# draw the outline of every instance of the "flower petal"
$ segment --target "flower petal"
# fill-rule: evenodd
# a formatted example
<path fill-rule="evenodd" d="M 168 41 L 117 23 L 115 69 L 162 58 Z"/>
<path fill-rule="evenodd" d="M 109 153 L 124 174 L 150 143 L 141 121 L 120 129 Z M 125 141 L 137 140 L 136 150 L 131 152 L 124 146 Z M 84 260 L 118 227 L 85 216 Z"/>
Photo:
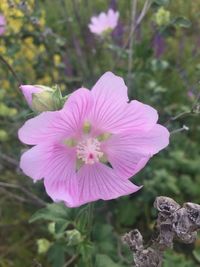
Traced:
<path fill-rule="evenodd" d="M 161 150 L 168 146 L 169 142 L 169 137 L 170 135 L 168 130 L 164 127 L 161 125 L 157 124 L 148 132 L 142 132 L 138 131 L 134 133 L 133 139 L 133 143 L 135 147 L 136 150 L 141 152 L 142 153 L 148 154 L 152 156 L 153 155 L 157 153 Z"/>
<path fill-rule="evenodd" d="M 62 118 L 59 111 L 56 111 L 52 112 L 44 112 L 34 118 L 30 119 L 19 129 L 18 134 L 19 139 L 24 143 L 31 145 L 39 144 L 47 141 L 47 140 L 49 141 L 47 142 L 60 140 L 63 137 L 67 136 L 70 132 L 69 130 L 69 126 Z"/>
<path fill-rule="evenodd" d="M 92 89 L 92 93 L 94 97 L 94 104 L 90 119 L 92 123 L 95 127 L 97 132 L 98 130 L 103 131 L 108 131 L 112 129 L 116 122 L 121 118 L 123 110 L 127 104 L 128 99 L 127 92 L 127 88 L 122 78 L 119 77 L 110 72 L 107 72 L 100 78 Z"/>
<path fill-rule="evenodd" d="M 55 201 L 63 201 L 69 206 L 73 206 L 78 196 L 78 184 L 75 170 L 76 154 L 73 149 L 68 149 L 63 146 L 58 146 L 54 148 L 53 156 L 50 162 L 49 162 L 47 171 L 45 172 L 45 176 L 44 183 L 47 194 Z"/>
<path fill-rule="evenodd" d="M 164 127 L 160 125 L 156 124 L 149 132 L 143 132 L 137 131 L 134 133 L 124 133 L 111 136 L 108 140 L 102 143 L 102 150 L 105 154 L 108 160 L 111 164 L 113 168 L 119 176 L 125 178 L 129 178 L 134 175 L 142 169 L 146 164 L 151 157 L 153 155 L 157 153 L 168 145 L 169 141 L 169 134 L 168 130 Z"/>
<path fill-rule="evenodd" d="M 128 180 L 122 179 L 119 177 L 117 177 L 113 169 L 101 163 L 97 163 L 92 165 L 84 165 L 77 174 L 79 182 L 79 199 L 75 206 L 79 206 L 85 203 L 93 201 L 100 199 L 107 200 L 114 199 L 124 195 L 128 195 L 137 191 L 141 188 L 133 184 Z"/>
<path fill-rule="evenodd" d="M 20 167 L 25 174 L 30 177 L 35 181 L 44 178 L 45 172 L 47 165 L 48 161 L 51 159 L 52 155 L 52 151 L 51 146 L 49 146 L 45 144 L 41 145 L 39 145 L 35 146 L 22 154 L 20 162 Z"/>
<path fill-rule="evenodd" d="M 58 144 L 54 145 L 49 144 L 44 144 L 35 146 L 23 154 L 21 158 L 20 166 L 24 173 L 29 176 L 35 181 L 44 178 L 44 183 L 47 194 L 55 201 L 62 201 L 66 202 L 68 206 L 73 205 L 73 204 L 78 196 L 78 186 L 76 174 L 75 170 L 76 154 L 74 149 L 69 149 L 63 145 Z"/>
<path fill-rule="evenodd" d="M 109 9 L 108 13 L 107 14 L 108 23 L 112 29 L 116 27 L 118 22 L 119 16 L 119 12 L 115 12 L 113 9 Z"/>
<path fill-rule="evenodd" d="M 112 166 L 117 175 L 122 178 L 129 178 L 139 172 L 146 164 L 150 158 L 151 156 L 145 153 L 140 153 L 140 151 L 136 151 L 135 148 L 133 141 L 130 135 L 120 134 L 122 135 L 115 135 L 103 143 L 102 144 L 101 148 L 109 162 Z"/>
<path fill-rule="evenodd" d="M 19 129 L 18 134 L 20 140 L 26 144 L 33 145 L 45 142 L 48 140 L 48 142 L 52 142 L 59 141 L 64 138 L 68 138 L 75 135 L 81 131 L 83 124 L 84 120 L 92 107 L 93 103 L 93 99 L 90 91 L 86 89 L 79 89 L 71 95 L 65 104 L 63 109 L 60 111 L 48 112 L 44 112 L 34 118 L 29 120 Z"/>
<path fill-rule="evenodd" d="M 123 114 L 115 124 L 112 129 L 116 132 L 114 133 L 121 132 L 129 131 L 132 132 L 136 130 L 147 131 L 148 131 L 155 125 L 158 119 L 158 114 L 156 110 L 150 106 L 142 103 L 138 101 L 134 100 L 129 103 L 126 107 L 123 113 Z"/>
<path fill-rule="evenodd" d="M 66 102 L 62 110 L 61 111 L 61 115 L 63 119 L 66 123 L 70 125 L 71 132 L 72 132 L 76 135 L 80 135 L 82 131 L 84 121 L 87 120 L 88 117 L 93 105 L 93 97 L 91 93 L 88 89 L 82 88 L 81 88 L 72 93 Z"/>
<path fill-rule="evenodd" d="M 124 80 L 120 77 L 116 75 L 111 72 L 107 72 L 103 74 L 93 87 L 92 89 L 92 93 L 95 97 L 97 99 L 103 97 L 103 99 L 106 95 L 107 99 L 112 99 L 112 101 L 122 101 L 125 103 L 129 101 L 127 93 L 128 91 L 127 87 L 124 82 Z"/>

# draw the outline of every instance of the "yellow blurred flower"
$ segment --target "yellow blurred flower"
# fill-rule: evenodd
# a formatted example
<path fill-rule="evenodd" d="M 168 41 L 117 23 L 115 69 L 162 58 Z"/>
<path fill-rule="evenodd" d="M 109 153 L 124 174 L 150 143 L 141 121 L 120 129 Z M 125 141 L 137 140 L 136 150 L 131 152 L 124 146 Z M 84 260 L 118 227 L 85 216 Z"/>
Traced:
<path fill-rule="evenodd" d="M 45 75 L 44 77 L 37 80 L 38 85 L 39 84 L 43 84 L 47 85 L 47 86 L 52 84 L 52 78 L 49 76 Z"/>
<path fill-rule="evenodd" d="M 2 80 L 1 83 L 1 88 L 5 89 L 9 89 L 10 87 L 10 82 L 9 84 L 8 80 Z"/>
<path fill-rule="evenodd" d="M 5 54 L 6 52 L 6 48 L 4 44 L 0 44 L 0 54 Z"/>
<path fill-rule="evenodd" d="M 45 46 L 42 44 L 40 45 L 39 46 L 39 51 L 40 53 L 44 53 L 46 50 Z"/>
<path fill-rule="evenodd" d="M 55 54 L 53 58 L 54 62 L 55 65 L 59 65 L 61 61 L 61 56 L 59 54 Z"/>

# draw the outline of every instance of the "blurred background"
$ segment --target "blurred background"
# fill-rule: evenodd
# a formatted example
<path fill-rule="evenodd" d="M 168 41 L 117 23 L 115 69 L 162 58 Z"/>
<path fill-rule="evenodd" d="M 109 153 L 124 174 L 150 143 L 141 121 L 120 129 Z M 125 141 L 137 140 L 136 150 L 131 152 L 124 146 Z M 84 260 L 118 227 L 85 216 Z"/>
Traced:
<path fill-rule="evenodd" d="M 200 90 L 200 1 L 141 0 L 137 2 L 137 9 L 134 16 L 133 4 L 131 0 L 29 0 L 25 1 L 15 0 L 0 0 L 0 267 L 65 267 L 69 266 L 84 267 L 126 267 L 131 266 L 132 255 L 120 240 L 120 236 L 131 229 L 136 228 L 140 229 L 146 239 L 150 238 L 154 225 L 156 214 L 152 206 L 156 196 L 162 195 L 174 198 L 178 203 L 189 202 L 200 203 L 200 106 L 199 102 Z M 19 89 L 19 84 L 39 84 L 49 86 L 59 85 L 64 95 L 82 86 L 90 88 L 99 77 L 109 70 L 124 78 L 129 88 L 129 97 L 150 105 L 157 109 L 160 115 L 159 122 L 167 127 L 172 132 L 170 146 L 154 157 L 142 171 L 134 177 L 134 182 L 145 187 L 138 193 L 112 201 L 98 201 L 95 205 L 93 225 L 91 229 L 91 240 L 85 239 L 84 217 L 84 208 L 70 210 L 56 204 L 45 206 L 51 201 L 45 192 L 42 182 L 34 184 L 31 179 L 23 175 L 19 168 L 19 160 L 25 146 L 20 143 L 17 137 L 17 132 L 25 120 L 33 116 Z M 175 244 L 174 251 L 170 251 L 165 254 L 164 267 L 200 267 L 200 236 L 194 245 Z M 118 11 L 120 15 L 117 26 L 113 30 L 101 35 L 93 34 L 88 27 L 91 17 L 111 9 Z M 29 219 L 37 212 L 30 225 Z"/>

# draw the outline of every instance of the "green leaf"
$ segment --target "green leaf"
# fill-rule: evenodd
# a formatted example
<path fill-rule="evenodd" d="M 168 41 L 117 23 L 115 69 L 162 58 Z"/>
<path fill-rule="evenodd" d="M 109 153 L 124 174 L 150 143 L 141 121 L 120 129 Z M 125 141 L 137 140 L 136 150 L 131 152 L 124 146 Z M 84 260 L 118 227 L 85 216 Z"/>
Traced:
<path fill-rule="evenodd" d="M 97 254 L 96 256 L 95 263 L 95 267 L 123 267 L 123 265 L 116 263 L 108 256 L 104 254 Z"/>
<path fill-rule="evenodd" d="M 187 28 L 189 28 L 192 24 L 190 20 L 184 17 L 178 17 L 174 19 L 172 23 L 180 27 Z"/>
<path fill-rule="evenodd" d="M 193 251 L 193 256 L 195 257 L 196 261 L 198 261 L 200 264 L 200 252 L 196 250 Z"/>
<path fill-rule="evenodd" d="M 60 222 L 67 223 L 68 219 L 69 221 L 70 209 L 66 207 L 63 203 L 51 203 L 53 204 L 48 204 L 47 207 L 44 208 L 39 210 L 30 218 L 29 222 L 31 223 L 38 220 L 48 220 L 56 222 Z"/>
<path fill-rule="evenodd" d="M 52 263 L 52 267 L 60 267 L 64 265 L 65 259 L 65 248 L 63 244 L 59 243 L 54 243 L 50 248 L 48 252 L 48 260 Z"/>

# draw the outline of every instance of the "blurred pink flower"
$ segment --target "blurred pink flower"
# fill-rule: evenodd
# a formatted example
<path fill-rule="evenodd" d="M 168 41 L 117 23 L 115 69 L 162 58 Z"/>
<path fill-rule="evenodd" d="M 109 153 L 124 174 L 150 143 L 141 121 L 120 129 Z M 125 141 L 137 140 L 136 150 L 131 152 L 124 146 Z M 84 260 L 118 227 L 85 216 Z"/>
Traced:
<path fill-rule="evenodd" d="M 91 32 L 95 34 L 100 35 L 106 31 L 109 30 L 113 30 L 117 25 L 119 17 L 119 12 L 115 12 L 114 10 L 110 9 L 109 9 L 107 13 L 107 14 L 103 12 L 98 15 L 99 16 L 94 16 L 91 18 L 91 22 L 88 26 Z"/>
<path fill-rule="evenodd" d="M 6 22 L 5 18 L 1 13 L 0 16 L 0 35 L 3 35 L 6 29 Z"/>
<path fill-rule="evenodd" d="M 27 121 L 19 131 L 19 139 L 26 144 L 35 146 L 22 155 L 21 159 L 20 166 L 24 173 L 36 181 L 44 178 L 44 184 L 48 195 L 55 201 L 64 201 L 68 206 L 73 207 L 79 206 L 85 203 L 100 199 L 107 200 L 112 199 L 135 192 L 141 188 L 130 182 L 129 178 L 141 170 L 152 156 L 168 145 L 169 141 L 169 133 L 167 129 L 157 123 L 158 117 L 157 111 L 151 107 L 135 100 L 128 102 L 127 88 L 122 78 L 119 77 L 108 71 L 100 78 L 91 90 L 81 88 L 70 95 L 62 110 L 51 112 L 43 112 L 38 116 Z"/>
<path fill-rule="evenodd" d="M 32 106 L 32 100 L 33 94 L 42 92 L 43 91 L 42 87 L 35 85 L 21 85 L 20 88 L 27 102 L 30 107 Z"/>

